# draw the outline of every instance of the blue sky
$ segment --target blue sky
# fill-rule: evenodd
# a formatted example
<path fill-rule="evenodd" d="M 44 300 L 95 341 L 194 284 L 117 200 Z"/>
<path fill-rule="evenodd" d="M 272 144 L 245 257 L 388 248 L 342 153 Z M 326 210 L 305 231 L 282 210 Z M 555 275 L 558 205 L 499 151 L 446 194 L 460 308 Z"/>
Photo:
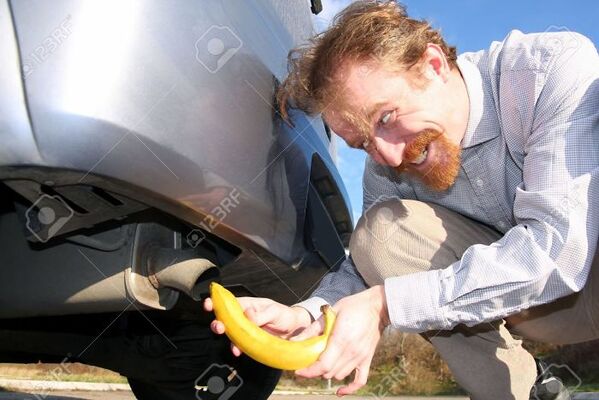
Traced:
<path fill-rule="evenodd" d="M 428 20 L 433 26 L 440 29 L 448 43 L 457 47 L 459 53 L 487 48 L 492 41 L 501 40 L 513 29 L 518 29 L 524 32 L 542 32 L 548 30 L 566 29 L 584 34 L 598 46 L 599 42 L 599 0 L 559 1 L 505 0 L 501 1 L 451 0 L 415 0 L 402 2 L 407 8 L 408 14 L 412 17 Z M 365 157 L 364 152 L 346 147 L 342 140 L 338 140 L 338 166 L 351 199 L 355 223 L 361 214 L 362 202 L 362 176 Z M 317 26 L 322 29 L 335 14 L 352 1 L 346 0 L 323 0 L 323 11 L 316 19 Z"/>

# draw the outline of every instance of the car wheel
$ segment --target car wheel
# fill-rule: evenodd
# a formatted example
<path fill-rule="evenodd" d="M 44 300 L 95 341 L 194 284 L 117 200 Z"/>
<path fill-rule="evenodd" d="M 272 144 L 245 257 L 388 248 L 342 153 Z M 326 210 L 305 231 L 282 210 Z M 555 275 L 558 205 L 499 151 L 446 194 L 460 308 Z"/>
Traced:
<path fill-rule="evenodd" d="M 138 400 L 184 400 L 188 399 L 201 400 L 267 400 L 278 382 L 282 371 L 265 366 L 244 355 L 238 358 L 231 355 L 225 359 L 217 360 L 205 369 L 195 381 L 182 382 L 175 385 L 171 382 L 149 382 L 138 379 L 128 379 L 132 391 Z"/>

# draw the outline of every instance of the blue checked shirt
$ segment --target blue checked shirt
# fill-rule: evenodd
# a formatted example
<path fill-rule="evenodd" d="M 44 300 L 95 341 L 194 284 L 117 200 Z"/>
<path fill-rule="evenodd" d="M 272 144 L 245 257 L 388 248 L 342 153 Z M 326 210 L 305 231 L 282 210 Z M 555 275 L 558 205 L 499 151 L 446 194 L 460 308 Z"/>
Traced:
<path fill-rule="evenodd" d="M 397 197 L 435 203 L 493 227 L 504 235 L 492 245 L 474 245 L 467 249 L 460 260 L 442 269 L 389 278 L 384 282 L 390 321 L 394 327 L 407 332 L 421 332 L 434 329 L 450 329 L 461 322 L 470 326 L 499 319 L 537 305 L 547 303 L 582 289 L 588 276 L 597 244 L 599 225 L 599 57 L 594 45 L 584 36 L 570 32 L 548 32 L 532 35 L 513 30 L 502 42 L 493 42 L 489 49 L 460 55 L 458 65 L 466 84 L 470 105 L 467 130 L 462 142 L 462 164 L 455 186 L 442 193 L 432 191 L 420 183 L 367 159 L 364 175 L 364 211 L 378 199 Z M 348 257 L 338 270 L 329 272 L 309 299 L 299 304 L 316 317 L 320 316 L 319 306 L 325 303 L 333 304 L 342 298 L 368 288 Z"/>

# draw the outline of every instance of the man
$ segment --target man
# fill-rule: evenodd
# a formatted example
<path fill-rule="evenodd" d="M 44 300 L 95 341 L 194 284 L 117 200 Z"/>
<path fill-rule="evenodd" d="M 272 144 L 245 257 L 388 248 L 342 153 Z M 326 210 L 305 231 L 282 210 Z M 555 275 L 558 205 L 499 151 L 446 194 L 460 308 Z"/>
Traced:
<path fill-rule="evenodd" d="M 570 32 L 529 34 L 513 31 L 501 42 L 493 42 L 489 49 L 456 57 L 456 50 L 425 22 L 410 19 L 396 2 L 356 2 L 341 13 L 331 28 L 290 56 L 290 74 L 279 91 L 280 107 L 292 106 L 323 117 L 332 130 L 351 146 L 364 149 L 369 155 L 364 175 L 364 212 L 350 241 L 351 256 L 338 269 L 327 274 L 311 298 L 290 308 L 267 299 L 241 299 L 247 315 L 258 324 L 282 337 L 300 339 L 318 334 L 322 328 L 319 305 L 330 302 L 339 315 L 327 348 L 314 365 L 296 372 L 302 376 L 342 379 L 355 371 L 354 381 L 337 392 L 341 395 L 352 393 L 365 384 L 373 355 L 383 329 L 389 325 L 406 332 L 419 332 L 435 346 L 460 384 L 473 399 L 529 399 L 538 374 L 534 359 L 510 333 L 549 343 L 574 343 L 599 338 L 599 258 L 596 254 L 599 225 L 599 57 L 593 44 L 585 37 Z M 213 321 L 212 330 L 224 333 L 221 322 Z M 566 392 L 551 398 L 567 398 Z M 212 310 L 209 299 L 204 308 Z"/>

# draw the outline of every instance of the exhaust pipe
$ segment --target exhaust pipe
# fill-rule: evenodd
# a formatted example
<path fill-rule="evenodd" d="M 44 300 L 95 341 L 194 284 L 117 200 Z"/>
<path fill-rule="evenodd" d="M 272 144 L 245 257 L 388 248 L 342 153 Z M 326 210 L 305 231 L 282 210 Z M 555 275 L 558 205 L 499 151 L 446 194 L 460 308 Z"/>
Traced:
<path fill-rule="evenodd" d="M 42 251 L 32 251 L 27 241 L 22 240 L 0 247 L 0 258 L 2 269 L 3 289 L 0 293 L 0 318 L 14 318 L 116 312 L 120 312 L 135 303 L 138 307 L 168 310 L 175 306 L 182 292 L 197 300 L 208 293 L 208 283 L 219 278 L 219 269 L 209 260 L 217 257 L 210 248 L 199 246 L 192 249 L 183 247 L 180 232 L 159 223 L 147 222 L 141 223 L 132 223 L 86 236 L 84 240 L 76 239 L 80 245 L 68 240 L 46 248 Z M 22 223 L 15 212 L 0 216 L 0 237 L 22 236 Z M 99 262 L 98 266 L 94 262 L 97 256 Z M 94 248 L 87 249 L 83 245 Z"/>
<path fill-rule="evenodd" d="M 150 271 L 149 280 L 156 289 L 165 288 L 170 288 L 178 290 L 188 295 L 195 300 L 200 300 L 201 294 L 208 291 L 208 285 L 210 281 L 215 280 L 218 276 L 218 269 L 207 259 L 196 258 L 186 260 L 166 266 L 156 271 L 152 271 L 153 264 L 149 265 Z"/>
<path fill-rule="evenodd" d="M 147 250 L 145 261 L 135 263 L 127 270 L 126 283 L 128 293 L 138 302 L 146 306 L 157 309 L 168 310 L 175 305 L 181 292 L 186 294 L 196 301 L 200 300 L 202 293 L 207 293 L 209 283 L 219 277 L 219 270 L 212 262 L 205 258 L 199 258 L 194 249 L 188 250 L 178 250 L 170 248 L 155 247 Z"/>

